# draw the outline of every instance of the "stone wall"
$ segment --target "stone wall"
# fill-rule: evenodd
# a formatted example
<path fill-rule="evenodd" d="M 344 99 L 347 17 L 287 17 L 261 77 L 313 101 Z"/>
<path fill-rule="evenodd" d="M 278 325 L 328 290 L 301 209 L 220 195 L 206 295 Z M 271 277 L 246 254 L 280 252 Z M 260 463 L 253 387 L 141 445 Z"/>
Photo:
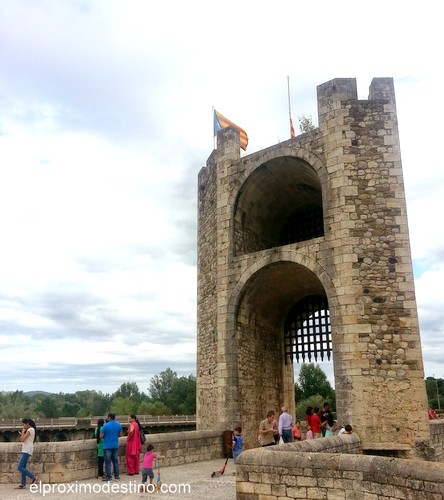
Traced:
<path fill-rule="evenodd" d="M 89 479 L 95 477 L 97 469 L 96 441 L 93 439 L 83 441 L 40 443 L 36 443 L 33 455 L 29 462 L 29 468 L 38 475 L 40 480 L 45 483 L 55 483 Z M 166 466 L 178 465 L 223 457 L 223 441 L 221 431 L 190 431 L 147 435 L 145 446 L 152 443 L 155 449 L 166 457 L 161 463 Z M 11 483 L 19 481 L 19 474 L 17 468 L 22 445 L 18 443 L 0 443 L 0 483 Z M 126 473 L 125 452 L 126 437 L 121 437 L 119 441 L 119 460 L 121 473 Z"/>
<path fill-rule="evenodd" d="M 440 462 L 444 462 L 444 419 L 438 419 L 430 422 L 430 431 L 431 435 L 430 446 L 425 450 L 425 454 L 428 459 L 433 461 Z"/>
<path fill-rule="evenodd" d="M 239 132 L 229 127 L 218 132 L 217 147 L 199 174 L 197 372 L 197 429 L 233 428 L 238 421 L 242 426 L 247 448 L 257 446 L 257 427 L 269 410 L 279 411 L 283 404 L 295 415 L 293 355 L 285 351 L 286 345 L 292 349 L 297 343 L 289 337 L 286 325 L 293 309 L 307 298 L 321 296 L 327 300 L 331 323 L 332 358 L 335 378 L 338 421 L 349 423 L 360 432 L 362 447 L 367 453 L 411 458 L 430 441 L 424 376 L 408 229 L 393 78 L 376 78 L 371 82 L 368 100 L 358 100 L 356 79 L 334 79 L 317 88 L 319 128 L 246 156 L 240 157 Z M 323 215 L 322 227 L 302 235 L 295 230 L 310 210 Z M 311 353 L 303 361 L 320 362 L 319 339 L 312 342 Z"/>
<path fill-rule="evenodd" d="M 281 500 L 286 498 L 338 500 L 353 499 L 378 500 L 387 499 L 443 500 L 444 496 L 444 464 L 357 454 L 360 448 L 359 438 L 355 435 L 339 436 L 246 451 L 239 456 L 237 464 L 237 479 L 236 488 L 238 500 Z"/>

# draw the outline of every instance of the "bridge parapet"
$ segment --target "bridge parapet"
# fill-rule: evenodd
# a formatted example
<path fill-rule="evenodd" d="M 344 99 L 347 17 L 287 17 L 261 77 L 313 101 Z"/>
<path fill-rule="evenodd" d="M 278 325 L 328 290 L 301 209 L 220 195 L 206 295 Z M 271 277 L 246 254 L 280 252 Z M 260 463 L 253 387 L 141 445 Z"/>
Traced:
<path fill-rule="evenodd" d="M 80 421 L 84 420 L 86 419 L 79 419 L 75 417 L 60 417 L 62 418 L 38 419 L 35 420 L 36 424 L 38 430 L 47 430 L 64 429 L 77 428 Z M 23 426 L 22 419 L 0 419 L 0 431 L 10 431 L 21 430 Z M 87 419 L 87 420 L 89 424 L 89 419 Z"/>
<path fill-rule="evenodd" d="M 97 416 L 90 418 L 65 417 L 45 419 L 35 419 L 37 430 L 51 430 L 74 429 L 86 429 L 96 427 L 99 419 L 104 417 Z M 188 426 L 196 424 L 196 415 L 162 415 L 158 416 L 146 415 L 142 415 L 137 417 L 142 426 L 178 426 L 183 425 Z M 0 432 L 21 430 L 23 426 L 21 419 L 0 419 Z M 116 416 L 116 420 L 124 424 L 128 421 L 129 415 Z"/>
<path fill-rule="evenodd" d="M 196 425 L 196 415 L 160 415 L 156 416 L 150 415 L 142 415 L 137 417 L 138 420 L 143 427 L 148 426 L 164 426 L 168 424 L 176 426 L 181 425 Z M 124 423 L 128 421 L 129 415 L 117 415 L 115 419 L 121 423 Z M 91 419 L 91 427 L 96 427 L 98 419 L 105 417 L 96 416 Z"/>
<path fill-rule="evenodd" d="M 95 439 L 82 440 L 84 441 L 50 442 L 36 443 L 30 463 L 30 467 L 39 477 L 42 482 L 51 483 L 70 482 L 85 479 L 91 479 L 95 477 L 97 465 L 97 444 Z M 147 435 L 145 445 L 152 443 L 156 451 L 165 456 L 161 463 L 166 466 L 177 465 L 214 459 L 223 457 L 223 433 L 219 430 L 207 430 L 203 431 L 186 431 Z M 0 443 L 0 483 L 9 483 L 18 482 L 19 476 L 17 465 L 22 446 L 18 443 Z M 118 454 L 121 473 L 126 473 L 126 437 L 120 437 L 119 442 L 119 449 Z"/>

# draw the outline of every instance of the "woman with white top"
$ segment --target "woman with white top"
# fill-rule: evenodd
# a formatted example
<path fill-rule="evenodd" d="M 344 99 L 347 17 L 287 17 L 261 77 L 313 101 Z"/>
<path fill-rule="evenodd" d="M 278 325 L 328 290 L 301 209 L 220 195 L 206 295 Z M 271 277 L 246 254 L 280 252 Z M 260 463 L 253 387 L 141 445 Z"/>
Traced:
<path fill-rule="evenodd" d="M 34 443 L 36 435 L 36 427 L 35 422 L 31 419 L 22 419 L 23 427 L 21 433 L 22 450 L 20 459 L 17 468 L 21 475 L 21 484 L 16 489 L 26 489 L 26 477 L 31 478 L 31 484 L 34 484 L 37 480 L 37 476 L 27 469 L 26 466 L 29 459 L 33 452 Z"/>

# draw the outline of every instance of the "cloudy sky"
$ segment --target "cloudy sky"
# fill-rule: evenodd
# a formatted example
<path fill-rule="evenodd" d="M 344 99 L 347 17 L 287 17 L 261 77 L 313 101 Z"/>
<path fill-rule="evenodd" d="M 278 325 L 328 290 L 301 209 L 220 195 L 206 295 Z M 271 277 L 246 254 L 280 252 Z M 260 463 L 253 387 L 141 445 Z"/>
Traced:
<path fill-rule="evenodd" d="M 316 2 L 214 1 L 78 0 L 0 0 L 0 390 L 40 390 L 70 392 L 89 388 L 113 393 L 123 382 L 134 381 L 145 391 L 152 376 L 171 366 L 180 376 L 195 373 L 196 325 L 196 176 L 213 149 L 212 107 L 243 127 L 251 138 L 247 154 L 289 138 L 287 80 L 289 74 L 292 112 L 295 123 L 298 115 L 312 116 L 317 125 L 316 86 L 337 77 L 357 77 L 359 98 L 366 99 L 372 77 L 394 77 L 412 248 L 426 374 L 444 378 L 443 319 L 444 248 L 440 215 L 444 191 L 444 171 L 440 151 L 443 104 L 440 94 L 441 28 L 432 2 L 370 1 Z"/>

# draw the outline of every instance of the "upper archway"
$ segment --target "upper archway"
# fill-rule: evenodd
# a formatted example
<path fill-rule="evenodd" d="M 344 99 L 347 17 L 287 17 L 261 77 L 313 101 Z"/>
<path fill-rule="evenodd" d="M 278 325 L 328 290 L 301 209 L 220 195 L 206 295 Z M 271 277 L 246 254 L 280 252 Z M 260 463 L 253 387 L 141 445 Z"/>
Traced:
<path fill-rule="evenodd" d="M 259 166 L 248 178 L 239 191 L 234 210 L 234 248 L 235 255 L 241 255 L 288 244 L 306 240 L 324 235 L 321 182 L 315 170 L 302 158 L 287 156 L 282 156 L 267 161 Z"/>

